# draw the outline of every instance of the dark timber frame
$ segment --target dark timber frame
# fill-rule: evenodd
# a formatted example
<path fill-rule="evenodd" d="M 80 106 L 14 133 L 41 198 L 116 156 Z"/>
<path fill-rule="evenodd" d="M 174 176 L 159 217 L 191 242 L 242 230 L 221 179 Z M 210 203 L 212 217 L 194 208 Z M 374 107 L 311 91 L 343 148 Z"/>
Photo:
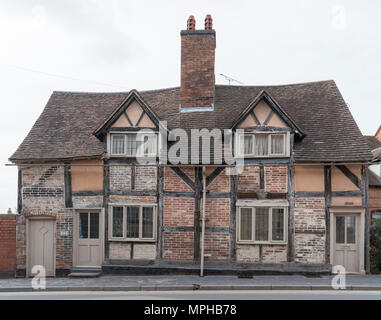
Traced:
<path fill-rule="evenodd" d="M 155 125 L 155 129 L 159 131 L 159 121 L 157 117 L 153 112 L 144 102 L 136 90 L 132 90 L 124 102 L 120 106 L 94 133 L 98 139 L 103 140 L 103 138 L 107 133 L 111 127 L 114 122 L 124 113 L 131 126 L 133 127 L 133 125 L 128 117 L 126 113 L 127 108 L 133 101 L 137 101 L 140 106 L 150 119 Z M 139 121 L 140 123 L 140 118 Z"/>
<path fill-rule="evenodd" d="M 64 190 L 65 198 L 65 207 L 67 208 L 71 208 L 73 207 L 72 194 L 71 172 L 71 169 L 69 164 L 65 164 L 64 167 L 64 184 L 65 192 Z"/>
<path fill-rule="evenodd" d="M 361 184 L 357 176 L 350 171 L 345 165 L 336 165 L 337 168 L 351 181 L 354 185 L 360 189 L 361 189 Z"/>
<path fill-rule="evenodd" d="M 325 237 L 326 235 L 325 248 L 325 259 L 327 264 L 331 263 L 330 262 L 330 240 L 331 242 L 330 235 L 330 212 L 329 208 L 330 208 L 332 200 L 332 167 L 329 165 L 325 165 L 324 168 L 324 184 L 325 212 L 325 216 L 326 232 Z"/>
<path fill-rule="evenodd" d="M 18 214 L 22 214 L 22 169 L 19 168 L 18 171 L 18 191 L 17 206 L 17 210 Z"/>
<path fill-rule="evenodd" d="M 282 107 L 276 103 L 276 101 L 271 97 L 272 96 L 263 89 L 262 92 L 252 101 L 232 127 L 232 131 L 239 127 L 240 124 L 245 120 L 248 115 L 252 113 L 252 112 L 259 102 L 263 100 L 266 101 L 272 110 L 272 112 L 275 112 L 287 126 L 293 130 L 300 138 L 304 137 L 302 130 L 298 127 L 288 114 L 284 111 Z M 259 123 L 258 119 L 255 119 L 256 123 Z M 270 119 L 266 119 L 267 123 Z M 273 114 L 270 115 L 273 116 Z"/>
<path fill-rule="evenodd" d="M 365 220 L 364 243 L 364 260 L 366 274 L 370 272 L 370 253 L 369 255 L 370 247 L 370 226 L 369 203 L 369 196 L 368 192 L 369 184 L 369 178 L 368 165 L 364 163 L 361 168 L 361 181 L 362 201 L 362 205 L 365 209 Z"/>

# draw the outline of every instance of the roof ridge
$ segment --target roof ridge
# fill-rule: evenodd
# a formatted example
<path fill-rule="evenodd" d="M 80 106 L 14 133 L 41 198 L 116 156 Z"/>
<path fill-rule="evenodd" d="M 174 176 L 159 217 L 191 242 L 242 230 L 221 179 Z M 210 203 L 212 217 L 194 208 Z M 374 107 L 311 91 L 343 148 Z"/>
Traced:
<path fill-rule="evenodd" d="M 279 84 L 263 85 L 257 84 L 259 85 L 232 85 L 220 84 L 216 84 L 216 86 L 227 87 L 244 87 L 248 88 L 253 87 L 285 87 L 302 85 L 311 84 L 316 84 L 327 83 L 331 82 L 335 83 L 336 82 L 332 79 L 328 79 L 330 80 L 323 80 L 304 82 L 297 83 L 283 84 Z"/>

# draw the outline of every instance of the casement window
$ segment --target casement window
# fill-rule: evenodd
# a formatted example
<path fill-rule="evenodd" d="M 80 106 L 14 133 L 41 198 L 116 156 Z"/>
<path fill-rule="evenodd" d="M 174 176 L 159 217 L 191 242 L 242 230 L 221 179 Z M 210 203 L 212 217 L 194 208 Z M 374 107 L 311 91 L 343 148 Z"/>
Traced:
<path fill-rule="evenodd" d="M 381 221 L 381 210 L 375 210 L 377 211 L 372 211 L 372 224 L 376 222 L 377 221 Z"/>
<path fill-rule="evenodd" d="M 237 145 L 237 155 L 247 157 L 281 157 L 288 156 L 289 151 L 289 133 L 257 133 L 250 133 L 238 134 Z"/>
<path fill-rule="evenodd" d="M 110 207 L 110 219 L 109 223 L 110 227 L 110 240 L 133 241 L 154 241 L 156 237 L 156 206 L 152 205 L 147 205 L 135 205 L 113 206 Z"/>
<path fill-rule="evenodd" d="M 240 243 L 287 243 L 287 211 L 285 207 L 238 207 L 237 226 L 237 241 Z"/>
<path fill-rule="evenodd" d="M 111 145 L 110 149 L 111 155 L 117 156 L 138 157 L 156 157 L 157 151 L 157 134 L 153 133 L 123 133 L 117 134 L 111 134 Z"/>

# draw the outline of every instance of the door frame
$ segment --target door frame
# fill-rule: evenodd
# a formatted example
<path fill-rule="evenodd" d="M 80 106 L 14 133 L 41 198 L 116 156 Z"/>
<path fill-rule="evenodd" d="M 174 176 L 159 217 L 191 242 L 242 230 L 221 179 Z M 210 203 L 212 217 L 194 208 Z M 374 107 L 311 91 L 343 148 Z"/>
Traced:
<path fill-rule="evenodd" d="M 101 267 L 104 260 L 105 254 L 105 239 L 104 241 L 105 233 L 105 218 L 104 209 L 102 208 L 89 208 L 85 209 L 77 209 L 73 210 L 73 235 L 72 233 L 73 241 L 73 247 L 72 254 L 73 252 L 72 263 L 72 267 L 76 267 L 77 265 L 78 231 L 78 213 L 83 212 L 98 212 L 100 216 L 99 219 L 100 224 L 99 227 L 100 250 L 100 267 Z"/>
<path fill-rule="evenodd" d="M 31 248 L 30 241 L 30 221 L 33 220 L 46 220 L 53 221 L 53 232 L 54 236 L 53 241 L 53 272 L 54 272 L 53 276 L 55 276 L 56 266 L 56 218 L 51 216 L 31 216 L 26 218 L 25 236 L 26 242 L 26 278 L 33 277 L 29 275 L 31 270 L 30 269 L 30 252 Z"/>
<path fill-rule="evenodd" d="M 330 263 L 333 267 L 333 258 L 335 247 L 335 216 L 339 214 L 355 214 L 360 217 L 359 226 L 359 234 L 358 232 L 359 240 L 358 242 L 359 248 L 358 247 L 359 252 L 358 256 L 359 262 L 359 271 L 355 274 L 366 274 L 364 266 L 365 266 L 365 209 L 361 208 L 331 208 L 330 211 Z"/>

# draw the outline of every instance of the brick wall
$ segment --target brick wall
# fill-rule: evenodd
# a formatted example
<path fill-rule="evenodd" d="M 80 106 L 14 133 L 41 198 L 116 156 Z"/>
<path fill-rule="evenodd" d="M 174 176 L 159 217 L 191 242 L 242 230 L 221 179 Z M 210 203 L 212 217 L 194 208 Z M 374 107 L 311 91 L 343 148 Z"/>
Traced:
<path fill-rule="evenodd" d="M 238 191 L 248 192 L 252 192 L 260 189 L 260 166 L 245 165 L 242 174 L 239 175 L 238 182 Z"/>
<path fill-rule="evenodd" d="M 193 191 L 191 187 L 182 180 L 173 170 L 169 168 L 165 168 L 164 173 L 164 187 L 165 191 L 172 191 L 183 192 L 181 191 L 187 192 L 191 192 Z M 182 171 L 192 180 L 194 180 L 194 171 L 193 167 L 192 169 L 183 168 Z"/>
<path fill-rule="evenodd" d="M 308 198 L 295 198 L 295 205 L 294 217 L 295 225 L 295 261 L 301 263 L 309 263 L 314 264 L 321 263 L 325 263 L 325 230 L 326 226 L 325 221 L 325 198 L 316 198 L 310 197 Z"/>
<path fill-rule="evenodd" d="M 207 190 L 211 192 L 230 192 L 230 176 L 226 174 L 226 169 L 224 169 L 207 187 Z M 213 172 L 207 170 L 207 175 L 211 174 Z"/>
<path fill-rule="evenodd" d="M 16 218 L 14 215 L 10 215 L 0 214 L 0 274 L 14 274 L 16 262 Z"/>
<path fill-rule="evenodd" d="M 194 237 L 194 232 L 165 232 L 163 237 L 164 241 L 164 245 L 163 258 L 166 260 L 179 260 L 184 261 L 189 260 L 193 260 L 194 253 L 193 249 Z"/>
<path fill-rule="evenodd" d="M 163 215 L 164 221 L 164 226 L 192 226 L 193 228 L 194 222 L 194 199 L 192 198 L 164 197 L 164 211 Z"/>
<path fill-rule="evenodd" d="M 277 193 L 286 193 L 287 191 L 287 166 L 283 166 L 279 165 L 277 166 L 266 166 L 264 167 L 265 179 L 265 190 L 266 192 Z"/>

